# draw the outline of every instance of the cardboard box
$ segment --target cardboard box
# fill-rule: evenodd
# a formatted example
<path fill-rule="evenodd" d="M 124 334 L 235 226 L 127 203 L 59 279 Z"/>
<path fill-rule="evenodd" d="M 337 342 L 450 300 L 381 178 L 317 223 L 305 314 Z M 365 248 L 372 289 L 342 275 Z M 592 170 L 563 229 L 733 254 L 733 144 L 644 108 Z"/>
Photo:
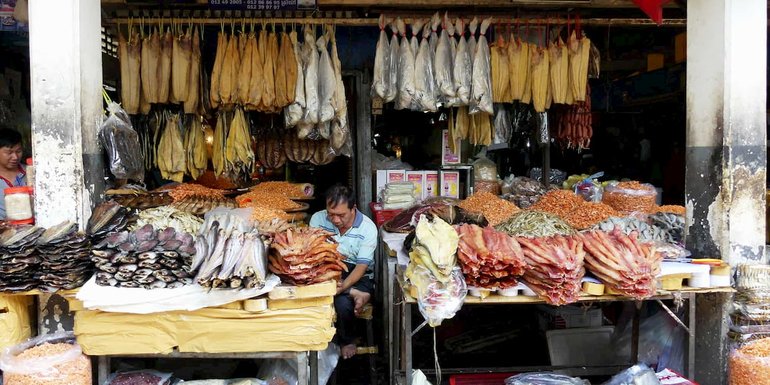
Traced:
<path fill-rule="evenodd" d="M 665 59 L 664 54 L 653 53 L 655 54 L 647 54 L 647 71 L 653 71 L 664 67 Z"/>
<path fill-rule="evenodd" d="M 675 36 L 675 63 L 681 63 L 685 61 L 687 52 L 686 33 L 683 32 Z"/>
<path fill-rule="evenodd" d="M 433 197 L 438 197 L 440 192 L 439 185 L 439 171 L 423 171 L 424 175 L 423 191 L 421 195 L 423 200 Z"/>
<path fill-rule="evenodd" d="M 379 201 L 380 194 L 384 190 L 387 183 L 398 182 L 402 182 L 406 181 L 406 170 L 377 170 L 376 175 L 376 180 L 375 201 Z"/>
<path fill-rule="evenodd" d="M 406 180 L 413 183 L 415 185 L 414 196 L 419 202 L 423 199 L 422 195 L 425 175 L 423 171 L 406 171 Z"/>
<path fill-rule="evenodd" d="M 454 152 L 451 151 L 449 143 L 449 130 L 442 130 L 442 165 L 452 165 L 461 163 L 461 140 L 457 137 L 455 147 L 456 151 Z"/>
<path fill-rule="evenodd" d="M 440 171 L 440 195 L 444 197 L 448 197 L 455 198 L 459 199 L 460 185 L 460 171 Z"/>

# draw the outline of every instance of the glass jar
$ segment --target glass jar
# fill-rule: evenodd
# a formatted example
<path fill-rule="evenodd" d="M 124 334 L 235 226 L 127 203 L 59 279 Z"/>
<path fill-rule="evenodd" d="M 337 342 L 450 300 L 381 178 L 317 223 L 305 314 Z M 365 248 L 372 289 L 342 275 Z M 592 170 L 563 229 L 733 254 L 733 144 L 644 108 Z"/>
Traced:
<path fill-rule="evenodd" d="M 33 189 L 28 186 L 22 186 L 20 187 L 13 187 L 4 189 L 5 197 L 4 199 L 6 211 L 6 219 L 13 222 L 21 221 L 24 222 L 28 222 L 33 221 L 32 199 Z"/>

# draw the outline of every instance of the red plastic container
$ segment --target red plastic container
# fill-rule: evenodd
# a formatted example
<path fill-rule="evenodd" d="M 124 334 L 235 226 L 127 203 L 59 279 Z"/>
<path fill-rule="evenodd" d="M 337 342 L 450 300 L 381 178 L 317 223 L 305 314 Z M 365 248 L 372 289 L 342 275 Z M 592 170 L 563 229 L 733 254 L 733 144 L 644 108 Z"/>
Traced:
<path fill-rule="evenodd" d="M 505 379 L 517 373 L 480 373 L 476 374 L 457 374 L 449 376 L 449 381 L 450 385 L 505 385 Z"/>
<path fill-rule="evenodd" d="M 375 224 L 380 227 L 386 222 L 394 217 L 403 210 L 399 209 L 393 210 L 387 210 L 383 209 L 381 203 L 371 202 L 369 205 L 372 213 L 374 217 Z"/>

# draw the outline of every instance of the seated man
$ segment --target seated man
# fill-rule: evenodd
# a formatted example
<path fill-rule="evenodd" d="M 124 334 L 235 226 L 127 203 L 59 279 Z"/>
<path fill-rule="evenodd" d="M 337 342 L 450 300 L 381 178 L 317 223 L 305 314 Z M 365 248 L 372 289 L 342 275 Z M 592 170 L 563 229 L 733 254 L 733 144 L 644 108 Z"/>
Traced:
<path fill-rule="evenodd" d="M 374 289 L 373 280 L 374 255 L 377 244 L 377 229 L 374 223 L 357 209 L 354 195 L 352 189 L 341 185 L 335 185 L 326 192 L 326 210 L 315 213 L 310 220 L 309 226 L 324 229 L 334 234 L 334 238 L 338 243 L 338 250 L 345 257 L 344 261 L 348 268 L 348 272 L 342 274 L 342 281 L 338 283 L 337 294 L 335 298 L 335 308 L 337 315 L 337 341 L 340 346 L 343 358 L 347 359 L 356 354 L 355 316 L 370 299 Z"/>

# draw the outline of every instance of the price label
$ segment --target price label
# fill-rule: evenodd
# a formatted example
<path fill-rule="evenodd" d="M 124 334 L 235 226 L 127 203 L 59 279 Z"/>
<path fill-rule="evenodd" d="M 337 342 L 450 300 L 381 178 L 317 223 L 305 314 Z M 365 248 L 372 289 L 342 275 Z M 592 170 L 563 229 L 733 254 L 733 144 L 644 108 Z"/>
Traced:
<path fill-rule="evenodd" d="M 311 10 L 317 8 L 317 0 L 209 0 L 209 8 L 223 10 L 243 10 L 266 11 L 293 10 Z"/>

